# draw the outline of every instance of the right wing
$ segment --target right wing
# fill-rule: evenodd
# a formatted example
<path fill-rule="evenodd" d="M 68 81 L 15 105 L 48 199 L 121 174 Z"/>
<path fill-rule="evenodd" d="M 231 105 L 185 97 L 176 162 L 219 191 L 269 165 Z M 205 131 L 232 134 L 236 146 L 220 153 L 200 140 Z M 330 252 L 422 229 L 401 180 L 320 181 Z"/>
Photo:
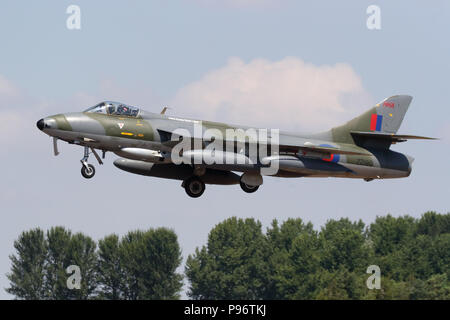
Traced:
<path fill-rule="evenodd" d="M 304 139 L 291 136 L 282 136 L 278 144 L 279 150 L 279 154 L 296 154 L 301 152 L 303 156 L 315 156 L 327 158 L 333 154 L 348 155 L 370 155 L 370 153 L 358 147 L 346 148 L 337 147 L 330 145 L 319 145 L 304 141 Z M 177 134 L 167 130 L 157 129 L 158 133 L 160 134 L 161 142 L 167 146 L 171 146 L 172 147 L 178 143 L 181 136 L 173 138 Z M 210 141 L 206 141 L 208 144 Z"/>

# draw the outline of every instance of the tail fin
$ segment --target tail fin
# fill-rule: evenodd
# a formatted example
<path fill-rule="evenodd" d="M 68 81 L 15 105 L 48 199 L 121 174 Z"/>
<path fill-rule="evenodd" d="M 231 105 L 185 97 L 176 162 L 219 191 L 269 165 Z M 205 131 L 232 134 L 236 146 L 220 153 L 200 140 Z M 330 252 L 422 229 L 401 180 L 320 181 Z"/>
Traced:
<path fill-rule="evenodd" d="M 370 132 L 384 134 L 395 134 L 398 130 L 412 100 L 412 97 L 408 95 L 397 95 L 388 98 L 379 103 L 361 115 L 353 119 L 341 126 L 331 129 L 333 141 L 338 142 L 359 144 L 355 139 L 351 132 Z M 387 146 L 389 149 L 390 143 Z"/>

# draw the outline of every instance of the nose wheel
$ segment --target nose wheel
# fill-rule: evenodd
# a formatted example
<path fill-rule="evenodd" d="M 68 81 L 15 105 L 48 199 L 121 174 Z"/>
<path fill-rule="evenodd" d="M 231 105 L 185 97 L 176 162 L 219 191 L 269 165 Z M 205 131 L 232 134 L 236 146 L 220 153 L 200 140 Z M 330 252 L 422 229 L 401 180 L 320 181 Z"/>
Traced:
<path fill-rule="evenodd" d="M 81 169 L 81 173 L 83 177 L 87 179 L 91 179 L 95 174 L 95 168 L 92 164 L 88 164 L 89 154 L 89 147 L 85 147 L 84 150 L 84 156 L 81 160 L 82 165 Z M 103 164 L 103 163 L 100 158 L 96 152 L 93 148 L 91 148 L 92 152 L 98 161 L 100 165 Z"/>
<path fill-rule="evenodd" d="M 95 173 L 95 167 L 91 164 L 87 164 L 87 166 L 85 166 L 83 165 L 81 169 L 81 173 L 84 178 L 89 179 L 93 177 L 94 177 Z"/>

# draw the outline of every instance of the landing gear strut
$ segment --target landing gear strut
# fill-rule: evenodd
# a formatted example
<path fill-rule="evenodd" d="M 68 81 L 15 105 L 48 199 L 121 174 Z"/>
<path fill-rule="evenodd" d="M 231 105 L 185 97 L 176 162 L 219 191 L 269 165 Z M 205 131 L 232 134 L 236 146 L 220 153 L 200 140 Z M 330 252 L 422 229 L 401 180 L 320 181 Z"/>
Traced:
<path fill-rule="evenodd" d="M 187 179 L 183 181 L 182 188 L 183 186 L 186 192 L 190 197 L 197 198 L 201 196 L 204 193 L 205 189 L 205 184 L 199 177 L 195 176 L 192 177 Z"/>
<path fill-rule="evenodd" d="M 82 176 L 87 179 L 91 179 L 95 174 L 95 168 L 92 164 L 88 164 L 89 154 L 89 147 L 85 146 L 87 147 L 84 147 L 84 156 L 81 160 L 82 165 L 81 172 Z M 104 164 L 103 163 L 100 158 L 96 152 L 93 148 L 90 148 L 100 165 Z"/>

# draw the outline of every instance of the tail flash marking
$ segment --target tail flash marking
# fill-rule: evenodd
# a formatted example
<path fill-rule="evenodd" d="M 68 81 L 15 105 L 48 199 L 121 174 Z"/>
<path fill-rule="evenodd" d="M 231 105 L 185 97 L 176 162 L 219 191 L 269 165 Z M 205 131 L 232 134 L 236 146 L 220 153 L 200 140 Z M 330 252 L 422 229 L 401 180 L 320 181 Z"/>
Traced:
<path fill-rule="evenodd" d="M 376 131 L 381 131 L 382 125 L 383 116 L 381 115 L 377 115 Z"/>
<path fill-rule="evenodd" d="M 373 114 L 371 115 L 370 130 L 373 131 L 381 131 L 382 125 L 383 116 L 381 115 Z"/>

